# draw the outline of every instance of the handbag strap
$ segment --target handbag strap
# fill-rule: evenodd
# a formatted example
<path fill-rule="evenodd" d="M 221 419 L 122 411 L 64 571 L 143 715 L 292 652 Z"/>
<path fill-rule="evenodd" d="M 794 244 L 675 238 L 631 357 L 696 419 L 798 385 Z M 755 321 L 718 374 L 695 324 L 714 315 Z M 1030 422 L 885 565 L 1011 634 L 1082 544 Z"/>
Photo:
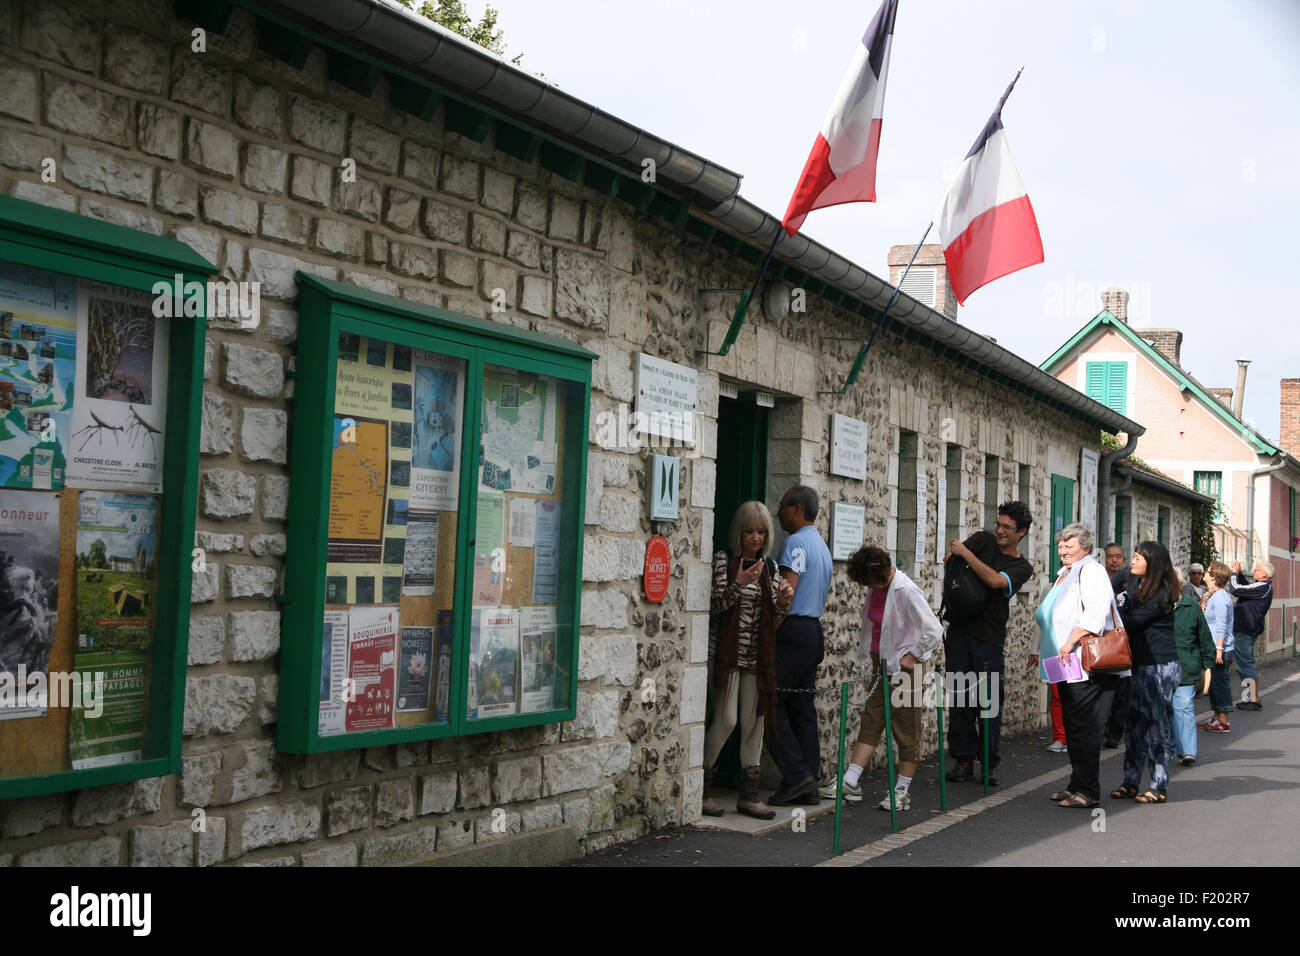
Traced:
<path fill-rule="evenodd" d="M 1118 608 L 1114 592 L 1112 587 L 1110 600 L 1112 619 L 1112 629 L 1117 630 L 1125 630 Z M 1082 610 L 1086 610 L 1083 599 L 1082 581 L 1080 578 L 1080 605 Z M 1103 633 L 1105 633 L 1104 625 L 1105 621 L 1103 620 Z"/>

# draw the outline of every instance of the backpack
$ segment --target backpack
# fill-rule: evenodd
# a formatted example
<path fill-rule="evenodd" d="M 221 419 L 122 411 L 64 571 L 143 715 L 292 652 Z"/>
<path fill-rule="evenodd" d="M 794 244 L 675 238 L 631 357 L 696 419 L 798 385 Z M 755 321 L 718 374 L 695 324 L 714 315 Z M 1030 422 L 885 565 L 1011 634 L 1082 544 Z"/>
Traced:
<path fill-rule="evenodd" d="M 984 609 L 991 591 L 964 559 L 954 555 L 948 561 L 945 568 L 940 617 L 950 624 L 966 623 L 976 618 Z M 981 561 L 991 566 L 993 558 L 992 550 L 996 548 L 996 538 L 987 534 L 986 546 L 978 556 Z M 987 541 L 992 541 L 992 547 L 987 547 Z"/>

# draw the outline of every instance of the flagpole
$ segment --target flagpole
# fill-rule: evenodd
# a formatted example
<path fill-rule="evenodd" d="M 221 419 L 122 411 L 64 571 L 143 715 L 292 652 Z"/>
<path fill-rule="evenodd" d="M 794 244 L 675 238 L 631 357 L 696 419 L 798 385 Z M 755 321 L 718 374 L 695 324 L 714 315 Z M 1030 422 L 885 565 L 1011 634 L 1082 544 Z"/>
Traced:
<path fill-rule="evenodd" d="M 919 251 L 933 226 L 933 220 L 928 225 L 920 241 L 915 248 L 903 273 L 900 277 L 869 339 L 863 342 L 842 388 L 837 391 L 825 391 L 818 394 L 828 394 L 843 395 L 857 380 L 868 353 L 884 322 Z"/>
<path fill-rule="evenodd" d="M 726 356 L 737 338 L 746 318 L 749 304 L 757 294 L 759 286 L 767 270 L 776 248 L 785 232 L 784 226 L 778 223 L 776 233 L 766 253 L 757 276 L 750 291 L 742 295 L 721 346 L 717 352 L 703 351 L 702 354 L 709 355 Z"/>

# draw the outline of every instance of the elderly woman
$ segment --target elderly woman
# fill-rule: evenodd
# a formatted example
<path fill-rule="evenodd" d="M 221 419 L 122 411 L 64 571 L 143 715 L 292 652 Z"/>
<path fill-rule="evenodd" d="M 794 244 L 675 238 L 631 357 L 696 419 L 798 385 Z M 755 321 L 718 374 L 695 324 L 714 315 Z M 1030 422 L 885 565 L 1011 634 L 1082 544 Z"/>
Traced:
<path fill-rule="evenodd" d="M 1144 541 L 1135 548 L 1130 568 L 1137 581 L 1130 583 L 1120 612 L 1128 635 L 1134 667 L 1125 726 L 1124 780 L 1111 794 L 1112 799 L 1134 799 L 1141 804 L 1161 804 L 1167 801 L 1168 768 L 1172 752 L 1173 696 L 1183 673 L 1176 646 L 1174 611 L 1182 591 L 1166 547 L 1158 541 Z M 1150 788 L 1140 793 L 1141 776 L 1149 766 Z"/>
<path fill-rule="evenodd" d="M 1210 721 L 1197 724 L 1200 728 L 1210 732 L 1225 733 L 1231 731 L 1227 716 L 1233 709 L 1229 670 L 1234 650 L 1235 607 L 1226 588 L 1232 573 L 1224 563 L 1216 561 L 1211 563 L 1206 581 L 1204 612 L 1215 648 L 1215 655 L 1209 694 L 1213 715 Z"/>
<path fill-rule="evenodd" d="M 901 571 L 893 567 L 888 551 L 868 544 L 848 558 L 848 577 L 869 590 L 863 606 L 858 653 L 858 661 L 871 662 L 874 679 L 861 713 L 859 732 L 844 779 L 845 800 L 861 801 L 860 776 L 881 739 L 885 726 L 883 674 L 896 683 L 904 672 L 910 674 L 917 663 L 930 660 L 943 640 L 943 629 L 922 590 Z M 910 810 L 910 785 L 919 763 L 923 712 L 920 689 L 914 686 L 897 706 L 891 696 L 892 730 L 898 749 L 899 768 L 893 801 L 899 811 Z M 891 810 L 891 797 L 887 794 L 877 808 Z M 822 789 L 821 796 L 835 797 L 834 785 Z"/>
<path fill-rule="evenodd" d="M 759 819 L 772 819 L 776 813 L 760 801 L 758 792 L 764 718 L 773 709 L 776 699 L 775 632 L 794 596 L 790 583 L 781 579 L 774 562 L 766 558 L 773 534 L 770 512 L 760 501 L 747 501 L 736 510 L 731 523 L 729 539 L 730 550 L 714 554 L 710 626 L 710 668 L 715 695 L 712 720 L 706 733 L 704 748 L 705 781 L 702 812 L 712 817 L 724 814 L 712 794 L 717 758 L 739 720 L 741 725 L 740 754 L 743 773 L 736 810 Z"/>
<path fill-rule="evenodd" d="M 1035 616 L 1041 632 L 1040 653 L 1042 658 L 1057 657 L 1063 665 L 1081 656 L 1077 646 L 1087 635 L 1100 635 L 1111 627 L 1113 593 L 1104 567 L 1091 554 L 1093 541 L 1090 529 L 1080 522 L 1064 527 L 1057 535 L 1057 550 L 1064 567 L 1057 582 L 1041 602 Z M 1099 762 L 1104 728 L 1121 674 L 1091 674 L 1076 682 L 1061 681 L 1055 685 L 1060 695 L 1072 775 L 1066 788 L 1050 795 L 1063 808 L 1091 808 L 1100 804 Z M 1029 666 L 1040 665 L 1040 679 L 1047 680 L 1046 668 L 1039 664 L 1040 655 L 1030 655 Z"/>

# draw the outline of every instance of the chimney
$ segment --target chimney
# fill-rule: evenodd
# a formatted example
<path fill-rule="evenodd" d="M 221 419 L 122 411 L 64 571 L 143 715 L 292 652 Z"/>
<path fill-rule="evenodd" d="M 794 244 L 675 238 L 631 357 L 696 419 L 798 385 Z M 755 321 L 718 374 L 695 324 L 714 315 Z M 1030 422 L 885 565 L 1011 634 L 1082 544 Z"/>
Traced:
<path fill-rule="evenodd" d="M 1180 330 L 1164 328 L 1146 328 L 1137 331 L 1145 340 L 1149 341 L 1156 350 L 1176 366 L 1180 366 L 1180 357 L 1183 334 Z"/>
<path fill-rule="evenodd" d="M 1284 450 L 1294 457 L 1300 457 L 1300 379 L 1281 379 L 1280 427 L 1281 435 L 1280 442 Z"/>
<path fill-rule="evenodd" d="M 1233 388 L 1220 387 L 1222 388 L 1207 388 L 1206 391 L 1220 402 L 1226 408 L 1230 409 L 1232 405 Z"/>
<path fill-rule="evenodd" d="M 912 255 L 916 247 L 911 245 L 897 245 L 890 248 L 887 260 L 890 272 L 890 283 L 899 287 L 902 292 L 940 312 L 951 320 L 956 321 L 958 306 L 949 277 L 942 246 L 938 244 L 927 244 L 921 246 L 913 262 Z M 900 286 L 899 282 L 910 260 L 913 265 Z"/>
<path fill-rule="evenodd" d="M 1238 371 L 1235 394 L 1233 399 L 1232 410 L 1234 417 L 1240 419 L 1242 415 L 1247 368 L 1251 360 L 1244 358 L 1237 358 Z"/>
<path fill-rule="evenodd" d="M 1129 293 L 1124 289 L 1117 287 L 1109 287 L 1102 294 L 1102 306 L 1107 310 L 1118 320 L 1124 324 L 1128 324 L 1128 311 Z"/>

